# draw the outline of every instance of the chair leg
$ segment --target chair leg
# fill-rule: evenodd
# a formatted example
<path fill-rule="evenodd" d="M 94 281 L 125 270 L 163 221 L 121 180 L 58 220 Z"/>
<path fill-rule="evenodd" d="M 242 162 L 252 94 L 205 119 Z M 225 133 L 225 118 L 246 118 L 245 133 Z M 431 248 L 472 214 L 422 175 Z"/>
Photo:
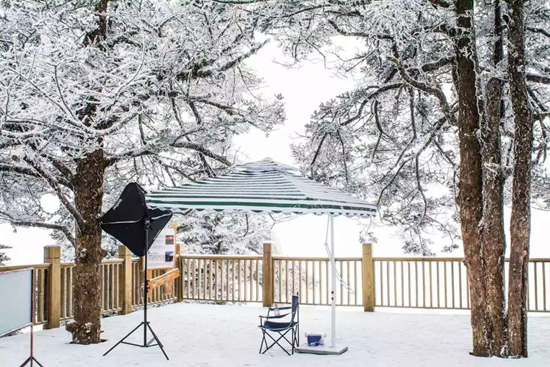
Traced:
<path fill-rule="evenodd" d="M 293 355 L 295 350 L 296 334 L 295 329 L 292 329 L 292 355 Z"/>
<path fill-rule="evenodd" d="M 276 339 L 272 336 L 266 331 L 264 331 L 265 335 L 269 337 L 273 342 L 272 344 L 268 346 L 267 343 L 267 338 L 265 343 L 267 348 L 261 352 L 261 354 L 265 354 L 268 350 L 272 348 L 273 346 L 278 345 L 287 355 L 291 356 L 291 352 L 290 354 L 279 342 L 280 340 L 284 339 L 287 343 L 293 347 L 294 347 L 293 344 L 294 340 L 292 339 L 290 340 L 286 338 L 286 334 L 290 331 L 293 331 L 293 329 L 287 329 L 284 333 L 280 332 L 277 333 L 281 336 Z M 292 351 L 292 355 L 294 351 L 294 349 L 293 348 Z"/>
<path fill-rule="evenodd" d="M 266 331 L 262 330 L 263 334 L 262 341 L 260 347 L 259 354 L 262 354 L 262 349 L 264 345 L 264 342 L 267 348 L 267 342 L 265 338 Z"/>

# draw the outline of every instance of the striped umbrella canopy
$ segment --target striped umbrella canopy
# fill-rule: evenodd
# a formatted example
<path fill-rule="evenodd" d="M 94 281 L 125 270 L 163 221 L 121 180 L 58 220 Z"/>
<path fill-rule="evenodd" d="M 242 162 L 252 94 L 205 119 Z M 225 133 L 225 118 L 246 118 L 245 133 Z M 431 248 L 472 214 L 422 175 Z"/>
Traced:
<path fill-rule="evenodd" d="M 334 253 L 334 217 L 341 215 L 351 217 L 370 217 L 376 214 L 376 206 L 336 189 L 326 186 L 304 177 L 295 168 L 267 159 L 238 166 L 229 174 L 171 188 L 149 194 L 146 198 L 149 206 L 171 210 L 175 212 L 186 212 L 190 210 L 225 212 L 243 212 L 328 215 L 327 241 L 330 227 L 330 247 L 325 243 L 331 263 L 332 289 L 336 290 L 336 278 L 341 279 L 336 268 Z M 332 309 L 330 354 L 342 354 L 348 347 L 336 348 L 336 312 L 335 293 L 332 292 L 331 303 Z"/>
<path fill-rule="evenodd" d="M 334 216 L 344 215 L 350 217 L 367 217 L 376 215 L 376 206 L 368 203 L 351 195 L 301 176 L 296 168 L 267 159 L 238 166 L 229 174 L 158 191 L 147 195 L 147 201 L 150 206 L 171 210 L 175 212 L 184 212 L 189 210 L 222 212 L 227 211 L 242 212 L 298 214 L 314 214 L 318 215 L 327 214 Z"/>

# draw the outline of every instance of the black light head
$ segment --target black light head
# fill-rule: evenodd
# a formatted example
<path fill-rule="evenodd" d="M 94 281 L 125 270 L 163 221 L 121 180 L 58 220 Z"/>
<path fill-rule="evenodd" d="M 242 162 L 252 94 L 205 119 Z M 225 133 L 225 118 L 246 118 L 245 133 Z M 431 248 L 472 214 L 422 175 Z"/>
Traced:
<path fill-rule="evenodd" d="M 136 256 L 144 256 L 160 232 L 170 220 L 173 214 L 171 211 L 167 210 L 150 208 L 146 205 L 145 196 L 145 191 L 136 183 L 130 183 L 125 188 L 114 206 L 105 213 L 101 220 L 101 226 L 103 230 L 114 237 L 131 250 Z M 147 239 L 149 239 L 145 245 L 145 237 L 146 229 L 148 233 Z M 149 218 L 149 225 L 145 222 Z"/>

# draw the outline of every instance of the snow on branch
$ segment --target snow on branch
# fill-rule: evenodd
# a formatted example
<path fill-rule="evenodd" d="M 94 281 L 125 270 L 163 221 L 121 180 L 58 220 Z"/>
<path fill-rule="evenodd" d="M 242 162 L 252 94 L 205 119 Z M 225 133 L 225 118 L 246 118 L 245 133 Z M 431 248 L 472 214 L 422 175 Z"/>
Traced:
<path fill-rule="evenodd" d="M 19 214 L 8 220 L 20 224 L 50 226 L 74 242 L 68 234 L 79 235 L 75 228 L 96 224 L 103 208 L 112 204 L 127 182 L 136 181 L 149 189 L 195 180 L 227 170 L 235 153 L 231 143 L 234 136 L 256 128 L 268 133 L 285 119 L 281 96 L 266 99 L 252 96 L 263 87 L 263 80 L 246 67 L 244 61 L 257 53 L 267 42 L 255 39 L 266 14 L 251 13 L 244 7 L 210 2 L 203 5 L 147 0 L 140 3 L 111 1 L 90 2 L 78 7 L 64 3 L 52 8 L 42 1 L 30 0 L 24 4 L 0 5 L 0 53 L 0 176 L 0 211 Z M 56 213 L 46 213 L 39 204 L 45 195 L 55 195 L 61 204 Z M 84 198 L 85 203 L 75 204 L 76 198 Z M 86 191 L 91 184 L 103 186 Z"/>

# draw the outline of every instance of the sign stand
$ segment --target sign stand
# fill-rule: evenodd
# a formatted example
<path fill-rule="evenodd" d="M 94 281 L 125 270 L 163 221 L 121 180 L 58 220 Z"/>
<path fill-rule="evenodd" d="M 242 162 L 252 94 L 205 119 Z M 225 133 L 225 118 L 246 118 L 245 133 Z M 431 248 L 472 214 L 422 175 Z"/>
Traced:
<path fill-rule="evenodd" d="M 21 270 L 6 273 L 13 273 L 23 271 L 31 271 L 31 282 L 30 286 L 31 290 L 30 311 L 30 323 L 17 328 L 10 332 L 14 332 L 20 330 L 30 325 L 30 355 L 19 367 L 23 367 L 29 364 L 33 367 L 35 361 L 38 366 L 43 367 L 43 366 L 34 356 L 34 320 L 35 300 L 34 269 L 33 268 L 29 269 Z"/>
<path fill-rule="evenodd" d="M 105 356 L 120 344 L 126 344 L 128 345 L 146 348 L 155 346 L 159 346 L 167 360 L 169 359 L 160 340 L 158 338 L 152 328 L 147 318 L 148 289 L 148 284 L 149 282 L 147 274 L 147 248 L 149 228 L 151 224 L 150 218 L 146 217 L 144 218 L 145 224 L 145 236 L 144 275 L 144 290 L 143 294 L 144 310 L 144 319 L 141 323 L 106 352 L 103 356 Z M 142 326 L 144 327 L 143 344 L 138 344 L 126 342 L 125 340 Z M 153 337 L 148 342 L 147 331 L 149 329 Z M 152 343 L 156 341 L 156 345 Z"/>
<path fill-rule="evenodd" d="M 34 317 L 35 296 L 34 277 L 34 269 L 32 269 L 31 286 L 31 320 L 30 329 L 31 327 L 30 336 L 30 355 L 20 367 L 23 367 L 30 363 L 30 366 L 33 367 L 35 361 L 40 367 L 44 367 L 34 356 L 34 321 L 33 323 Z"/>

